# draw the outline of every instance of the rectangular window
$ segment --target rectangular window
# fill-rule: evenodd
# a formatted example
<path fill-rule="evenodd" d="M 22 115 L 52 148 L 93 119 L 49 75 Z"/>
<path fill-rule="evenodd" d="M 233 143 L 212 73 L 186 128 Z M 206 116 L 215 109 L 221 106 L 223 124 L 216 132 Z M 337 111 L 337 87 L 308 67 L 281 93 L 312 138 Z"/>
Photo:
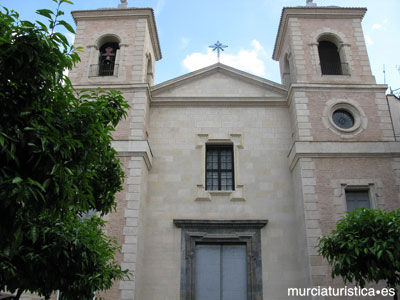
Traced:
<path fill-rule="evenodd" d="M 234 190 L 234 186 L 233 149 L 233 145 L 206 145 L 206 190 Z"/>
<path fill-rule="evenodd" d="M 363 207 L 370 208 L 369 190 L 346 190 L 345 193 L 346 195 L 347 211 L 352 211 Z"/>
<path fill-rule="evenodd" d="M 196 257 L 195 262 L 196 265 L 195 270 L 195 291 L 196 299 L 236 300 L 247 300 L 247 274 L 246 251 L 246 245 L 241 245 L 221 244 L 217 245 L 203 244 L 197 244 L 195 252 Z"/>

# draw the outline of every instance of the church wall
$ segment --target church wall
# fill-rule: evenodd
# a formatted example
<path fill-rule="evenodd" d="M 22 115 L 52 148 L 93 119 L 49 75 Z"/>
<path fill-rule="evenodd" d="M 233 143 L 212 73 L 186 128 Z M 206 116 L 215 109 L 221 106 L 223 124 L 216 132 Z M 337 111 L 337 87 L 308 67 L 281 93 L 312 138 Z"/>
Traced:
<path fill-rule="evenodd" d="M 132 131 L 133 121 L 140 121 L 144 122 L 144 117 L 143 117 L 145 110 L 143 109 L 139 109 L 138 104 L 135 96 L 135 92 L 133 90 L 123 91 L 123 96 L 130 106 L 130 108 L 127 112 L 127 117 L 121 120 L 118 124 L 115 131 L 112 133 L 114 140 L 129 140 L 131 136 Z"/>
<path fill-rule="evenodd" d="M 291 145 L 291 134 L 287 107 L 196 106 L 157 106 L 150 109 L 149 141 L 154 157 L 153 167 L 149 173 L 149 185 L 146 215 L 146 239 L 144 257 L 143 282 L 139 299 L 177 299 L 180 291 L 181 231 L 173 225 L 173 219 L 269 219 L 268 225 L 261 230 L 264 299 L 285 299 L 288 286 L 307 286 L 307 277 L 304 273 L 305 261 L 305 252 L 298 249 L 306 249 L 304 235 L 303 211 L 298 211 L 300 204 L 295 202 L 291 174 L 288 168 L 287 154 Z M 238 165 L 234 172 L 239 172 L 239 182 L 244 185 L 244 200 L 231 201 L 228 195 L 212 195 L 210 200 L 196 200 L 197 187 L 202 181 L 201 149 L 197 147 L 197 135 L 201 133 L 216 136 L 223 136 L 227 134 L 241 134 L 243 139 L 243 148 L 239 149 Z"/>
<path fill-rule="evenodd" d="M 399 158 L 383 157 L 351 157 L 344 158 L 338 157 L 334 158 L 302 157 L 298 161 L 292 172 L 296 201 L 304 201 L 304 217 L 306 231 L 304 235 L 307 239 L 308 257 L 305 261 L 310 267 L 304 269 L 305 275 L 310 274 L 311 286 L 324 286 L 341 287 L 345 285 L 341 279 L 331 279 L 331 270 L 326 260 L 319 256 L 315 247 L 318 243 L 318 238 L 322 235 L 328 235 L 335 226 L 336 222 L 342 217 L 347 210 L 345 196 L 345 188 L 364 188 L 369 190 L 371 207 L 390 210 L 399 208 L 400 202 L 399 171 L 400 167 Z M 379 287 L 386 287 L 382 282 Z M 371 284 L 370 287 L 378 287 Z"/>
<path fill-rule="evenodd" d="M 342 89 L 322 89 L 309 90 L 305 92 L 305 96 L 308 100 L 307 108 L 309 111 L 310 129 L 310 133 L 314 141 L 368 141 L 394 141 L 392 125 L 386 99 L 383 91 L 367 89 L 362 90 Z M 334 125 L 329 121 L 329 117 L 333 112 L 328 108 L 336 103 L 349 103 L 359 111 L 361 120 L 360 129 L 354 132 L 344 133 L 334 129 Z"/>
<path fill-rule="evenodd" d="M 387 99 L 389 106 L 391 118 L 393 125 L 396 140 L 400 140 L 400 103 L 399 98 L 393 95 L 387 95 Z"/>
<path fill-rule="evenodd" d="M 295 89 L 292 93 L 289 102 L 289 108 L 291 120 L 292 132 L 292 141 L 294 142 L 299 140 L 304 141 L 310 141 L 314 139 L 311 135 L 310 110 L 308 106 L 309 100 L 304 91 Z"/>
<path fill-rule="evenodd" d="M 327 235 L 334 226 L 336 222 L 347 209 L 342 201 L 346 200 L 342 197 L 341 185 L 346 184 L 350 186 L 368 186 L 367 181 L 372 187 L 375 195 L 372 200 L 374 208 L 386 209 L 391 210 L 399 207 L 400 203 L 398 196 L 399 190 L 395 180 L 396 176 L 393 169 L 393 158 L 377 158 L 370 157 L 366 158 L 314 158 L 316 178 L 317 177 L 315 191 L 320 199 L 318 206 L 321 216 L 321 230 L 323 235 Z"/>
<path fill-rule="evenodd" d="M 312 158 L 315 168 L 315 196 L 318 200 L 316 210 L 316 214 L 319 218 L 319 224 L 322 235 L 328 235 L 335 226 L 336 222 L 342 217 L 347 210 L 344 189 L 345 185 L 348 188 L 355 187 L 365 187 L 370 189 L 371 204 L 372 208 L 386 209 L 389 210 L 396 209 L 400 206 L 399 187 L 396 183 L 396 167 L 399 167 L 394 158 L 363 158 Z M 314 274 L 313 279 L 313 286 L 322 285 L 336 287 L 343 287 L 345 283 L 339 278 L 333 280 L 330 275 L 331 271 L 326 260 L 322 260 L 320 256 L 314 256 L 318 263 L 313 266 L 315 272 L 319 272 L 319 275 Z M 377 288 L 385 287 L 384 282 L 379 285 L 371 284 L 369 286 Z M 382 299 L 377 296 L 376 299 Z M 313 242 L 317 243 L 317 239 Z"/>
<path fill-rule="evenodd" d="M 127 117 L 121 120 L 118 124 L 115 131 L 113 133 L 113 140 L 142 140 L 146 139 L 146 134 L 148 123 L 149 107 L 149 103 L 147 99 L 147 90 L 145 86 L 140 88 L 132 89 L 128 89 L 123 92 L 123 96 L 130 106 L 127 112 Z"/>

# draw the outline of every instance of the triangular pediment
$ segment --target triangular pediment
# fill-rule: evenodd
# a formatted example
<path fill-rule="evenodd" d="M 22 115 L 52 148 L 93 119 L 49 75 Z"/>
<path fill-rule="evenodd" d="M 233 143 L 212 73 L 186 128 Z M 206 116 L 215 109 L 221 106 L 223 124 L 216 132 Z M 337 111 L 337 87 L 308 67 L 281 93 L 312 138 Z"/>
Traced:
<path fill-rule="evenodd" d="M 208 67 L 182 76 L 157 85 L 151 88 L 153 100 L 162 99 L 197 99 L 198 101 L 212 99 L 231 99 L 232 102 L 236 99 L 253 99 L 275 100 L 286 101 L 287 91 L 282 85 L 236 69 L 219 63 Z"/>

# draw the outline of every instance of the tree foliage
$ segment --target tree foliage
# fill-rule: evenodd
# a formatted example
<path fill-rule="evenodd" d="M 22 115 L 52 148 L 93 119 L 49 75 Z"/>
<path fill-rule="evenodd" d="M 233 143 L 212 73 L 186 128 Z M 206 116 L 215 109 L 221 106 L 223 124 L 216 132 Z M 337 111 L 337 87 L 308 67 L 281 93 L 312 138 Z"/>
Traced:
<path fill-rule="evenodd" d="M 363 288 L 366 282 L 378 282 L 382 280 L 386 281 L 388 287 L 396 288 L 400 283 L 400 209 L 389 212 L 378 210 L 362 208 L 349 213 L 337 223 L 336 227 L 329 236 L 321 237 L 318 247 L 319 254 L 326 258 L 332 267 L 332 277 L 341 276 L 345 282 L 354 282 Z"/>
<path fill-rule="evenodd" d="M 67 0 L 52 0 L 57 3 L 57 10 L 40 9 L 36 12 L 49 21 L 47 26 L 42 22 L 21 21 L 17 12 L 4 9 L 0 13 L 0 200 L 0 290 L 6 289 L 19 294 L 24 291 L 36 292 L 47 297 L 55 290 L 59 290 L 70 299 L 90 297 L 94 291 L 110 288 L 114 279 L 121 279 L 127 275 L 114 260 L 115 242 L 103 233 L 104 222 L 96 216 L 90 219 L 82 219 L 81 215 L 90 210 L 96 210 L 101 217 L 115 209 L 114 194 L 121 190 L 124 175 L 115 151 L 111 146 L 111 134 L 120 120 L 126 116 L 127 103 L 118 91 L 76 91 L 63 73 L 79 61 L 79 57 L 63 34 L 56 31 L 57 27 L 62 27 L 74 34 L 73 28 L 60 18 L 63 14 L 59 7 L 63 3 L 71 3 Z"/>

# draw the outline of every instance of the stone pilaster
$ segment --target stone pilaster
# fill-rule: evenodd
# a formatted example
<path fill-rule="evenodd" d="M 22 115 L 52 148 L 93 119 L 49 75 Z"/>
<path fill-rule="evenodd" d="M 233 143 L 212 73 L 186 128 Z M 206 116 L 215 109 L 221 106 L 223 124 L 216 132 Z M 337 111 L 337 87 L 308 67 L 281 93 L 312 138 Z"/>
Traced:
<path fill-rule="evenodd" d="M 397 200 L 399 200 L 400 202 L 400 157 L 395 157 L 394 159 L 393 157 L 392 167 L 395 174 L 395 177 L 398 194 L 397 195 Z"/>
<path fill-rule="evenodd" d="M 375 96 L 376 96 L 375 101 L 378 117 L 379 115 L 379 127 L 381 128 L 382 132 L 382 140 L 385 141 L 394 141 L 395 139 L 393 128 L 392 120 L 390 114 L 389 108 L 388 101 L 385 94 L 383 93 L 376 93 Z"/>
<path fill-rule="evenodd" d="M 318 208 L 318 196 L 315 190 L 316 182 L 315 173 L 314 175 L 315 165 L 312 158 L 301 158 L 299 161 L 303 196 L 304 204 L 304 210 L 306 230 L 306 234 L 311 276 L 312 284 L 314 286 L 322 285 L 324 282 L 326 274 L 326 267 L 323 263 L 322 258 L 318 255 L 316 247 L 318 242 L 318 238 L 322 235 L 320 227 L 320 214 Z"/>
<path fill-rule="evenodd" d="M 289 108 L 292 121 L 293 141 L 312 141 L 313 139 L 311 133 L 310 112 L 308 106 L 309 100 L 306 96 L 306 93 L 302 91 L 293 91 L 293 94 L 290 100 Z"/>
<path fill-rule="evenodd" d="M 146 212 L 146 202 L 147 192 L 148 172 L 152 165 L 152 157 L 150 149 L 147 141 L 114 141 L 113 145 L 120 155 L 129 157 L 127 165 L 127 187 L 124 193 L 124 199 L 126 202 L 126 207 L 124 211 L 124 217 L 125 221 L 122 230 L 123 239 L 122 248 L 122 258 L 121 267 L 128 270 L 133 273 L 133 277 L 128 280 L 119 282 L 120 296 L 122 300 L 127 299 L 136 299 L 137 289 L 137 282 L 140 278 L 141 273 L 137 270 L 141 268 L 141 262 L 140 257 L 142 257 L 144 249 L 144 235 L 145 223 L 144 216 Z"/>
<path fill-rule="evenodd" d="M 148 97 L 148 92 L 146 87 L 142 88 L 135 88 L 133 103 L 131 109 L 132 115 L 130 121 L 130 140 L 147 140 L 147 126 L 149 113 L 150 105 Z"/>

